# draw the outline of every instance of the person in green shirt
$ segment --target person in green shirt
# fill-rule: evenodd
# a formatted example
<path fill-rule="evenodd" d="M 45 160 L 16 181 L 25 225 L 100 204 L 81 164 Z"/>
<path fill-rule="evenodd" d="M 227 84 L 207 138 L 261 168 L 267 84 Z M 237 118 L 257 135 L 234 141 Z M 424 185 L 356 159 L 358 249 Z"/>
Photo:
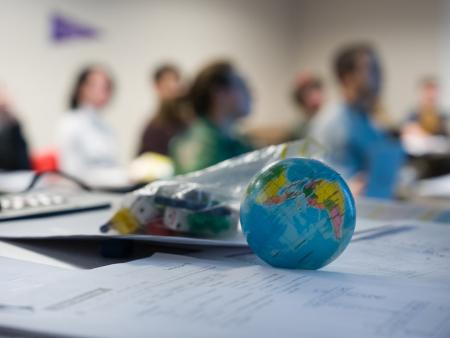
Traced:
<path fill-rule="evenodd" d="M 235 127 L 237 120 L 248 115 L 250 111 L 251 102 L 249 90 L 244 80 L 231 63 L 224 61 L 216 61 L 202 69 L 193 82 L 189 95 L 197 118 L 187 131 L 172 141 L 170 145 L 170 152 L 175 164 L 175 170 L 177 174 L 183 174 L 205 168 L 225 160 L 242 154 L 252 150 L 246 142 L 236 134 Z"/>

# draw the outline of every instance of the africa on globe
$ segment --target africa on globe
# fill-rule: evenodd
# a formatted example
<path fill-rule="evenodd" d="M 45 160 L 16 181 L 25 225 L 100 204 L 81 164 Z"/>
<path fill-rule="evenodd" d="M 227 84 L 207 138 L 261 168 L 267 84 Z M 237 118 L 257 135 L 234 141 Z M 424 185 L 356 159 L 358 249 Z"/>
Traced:
<path fill-rule="evenodd" d="M 255 254 L 267 263 L 276 267 L 299 269 L 318 269 L 333 261 L 342 253 L 351 240 L 355 226 L 355 205 L 353 197 L 347 185 L 338 173 L 318 160 L 302 158 L 291 158 L 276 162 L 264 169 L 251 180 L 241 203 L 240 218 L 243 232 L 249 245 Z"/>

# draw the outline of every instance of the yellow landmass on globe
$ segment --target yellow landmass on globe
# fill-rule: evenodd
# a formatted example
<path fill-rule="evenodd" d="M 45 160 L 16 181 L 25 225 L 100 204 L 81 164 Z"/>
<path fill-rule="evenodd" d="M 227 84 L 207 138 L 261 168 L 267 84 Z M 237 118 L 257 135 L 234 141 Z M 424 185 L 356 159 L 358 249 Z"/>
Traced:
<path fill-rule="evenodd" d="M 314 191 L 316 195 L 316 200 L 318 204 L 324 204 L 328 201 L 334 202 L 334 204 L 338 207 L 340 212 L 342 213 L 344 209 L 344 197 L 341 190 L 340 186 L 337 182 L 333 182 L 321 180 L 314 186 Z"/>
<path fill-rule="evenodd" d="M 286 176 L 285 170 L 279 170 L 274 176 L 268 179 L 267 183 L 265 183 L 264 188 L 258 195 L 255 201 L 260 204 L 265 204 L 269 200 L 275 198 L 278 194 L 280 189 L 284 187 L 288 182 Z"/>

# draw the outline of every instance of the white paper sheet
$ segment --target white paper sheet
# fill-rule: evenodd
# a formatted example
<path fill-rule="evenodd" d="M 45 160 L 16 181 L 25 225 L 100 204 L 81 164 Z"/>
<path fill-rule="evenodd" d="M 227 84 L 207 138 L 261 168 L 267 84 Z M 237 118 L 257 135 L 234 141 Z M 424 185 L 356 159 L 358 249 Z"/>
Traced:
<path fill-rule="evenodd" d="M 450 227 L 439 224 L 409 223 L 374 224 L 374 222 L 360 221 L 357 226 L 357 230 L 350 244 L 340 257 L 323 269 L 325 271 L 332 271 L 342 273 L 348 273 L 372 276 L 395 277 L 414 280 L 420 282 L 432 282 L 450 286 Z M 229 260 L 241 263 L 243 265 L 267 265 L 249 250 L 250 249 L 225 249 L 207 250 L 191 254 L 193 257 L 218 260 Z"/>
<path fill-rule="evenodd" d="M 71 276 L 76 275 L 76 271 L 64 269 L 47 265 L 28 262 L 4 257 L 0 257 L 0 312 L 2 306 L 10 305 L 10 302 L 15 300 L 17 296 L 29 291 Z"/>
<path fill-rule="evenodd" d="M 100 337 L 266 337 L 415 337 L 450 337 L 450 295 L 447 289 L 440 289 L 431 284 L 421 285 L 336 273 L 281 270 L 256 266 L 237 267 L 230 264 L 178 256 L 156 254 L 152 258 L 95 269 L 66 283 L 48 286 L 22 297 L 23 304 L 34 308 L 32 313 L 14 314 L 3 313 L 0 317 L 0 325 L 32 330 Z"/>
<path fill-rule="evenodd" d="M 436 206 L 413 203 L 380 200 L 363 198 L 356 201 L 357 215 L 358 219 L 360 219 L 386 222 L 401 221 L 408 221 L 406 220 L 421 222 L 445 224 L 450 225 L 450 202 L 448 207 Z"/>
<path fill-rule="evenodd" d="M 394 224 L 381 227 L 379 232 L 367 232 L 365 236 L 361 235 L 353 240 L 345 252 L 334 262 L 325 269 L 331 271 L 347 272 L 368 275 L 403 277 L 420 281 L 428 281 L 450 285 L 450 227 L 439 225 L 425 225 L 408 223 L 404 224 Z"/>

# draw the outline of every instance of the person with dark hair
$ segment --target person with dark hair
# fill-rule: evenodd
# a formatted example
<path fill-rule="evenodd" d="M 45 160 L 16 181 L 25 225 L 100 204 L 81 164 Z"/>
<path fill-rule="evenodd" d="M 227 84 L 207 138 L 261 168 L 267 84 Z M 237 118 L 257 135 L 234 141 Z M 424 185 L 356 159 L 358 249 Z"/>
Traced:
<path fill-rule="evenodd" d="M 59 161 L 61 170 L 95 185 L 120 185 L 127 183 L 126 176 L 119 164 L 119 156 L 117 140 L 115 134 L 102 118 L 101 111 L 109 102 L 113 91 L 113 82 L 111 77 L 102 67 L 92 66 L 84 69 L 80 72 L 76 80 L 70 97 L 69 106 L 70 110 L 65 114 L 58 129 Z"/>
<path fill-rule="evenodd" d="M 202 169 L 251 150 L 250 146 L 236 134 L 235 125 L 237 120 L 249 114 L 251 101 L 249 90 L 244 80 L 232 64 L 226 61 L 216 61 L 203 68 L 192 83 L 189 94 L 192 106 L 198 118 L 183 135 L 174 139 L 170 146 L 171 154 L 175 162 L 176 173 L 181 174 Z"/>
<path fill-rule="evenodd" d="M 168 155 L 168 151 L 169 144 L 173 137 L 183 132 L 190 122 L 190 115 L 186 108 L 184 96 L 181 89 L 181 77 L 180 72 L 176 66 L 169 64 L 164 64 L 157 68 L 152 77 L 155 90 L 158 97 L 158 107 L 156 112 L 144 129 L 139 146 L 138 155 L 148 152 L 153 152 L 165 155 Z"/>
<path fill-rule="evenodd" d="M 0 171 L 30 170 L 31 167 L 27 143 L 23 134 L 20 122 L 17 119 L 13 114 L 14 109 L 10 99 L 4 87 L 0 86 Z"/>
<path fill-rule="evenodd" d="M 334 60 L 334 71 L 340 87 L 343 103 L 333 112 L 327 112 L 315 127 L 312 136 L 325 145 L 329 152 L 329 161 L 349 180 L 350 186 L 355 195 L 363 195 L 384 198 L 391 198 L 394 194 L 398 174 L 404 159 L 404 153 L 398 141 L 390 137 L 375 121 L 378 115 L 382 81 L 382 73 L 378 55 L 373 47 L 369 44 L 362 43 L 347 46 L 338 51 Z"/>
<path fill-rule="evenodd" d="M 310 128 L 313 121 L 317 116 L 322 108 L 324 101 L 323 85 L 320 78 L 308 72 L 303 72 L 297 76 L 293 91 L 293 98 L 296 105 L 301 113 L 303 118 L 301 124 L 292 131 L 290 139 L 304 139 L 309 133 Z"/>
<path fill-rule="evenodd" d="M 170 64 L 163 64 L 156 68 L 153 74 L 153 81 L 155 89 L 157 93 L 160 104 L 163 100 L 171 99 L 180 94 L 181 84 L 181 73 L 177 66 Z"/>

